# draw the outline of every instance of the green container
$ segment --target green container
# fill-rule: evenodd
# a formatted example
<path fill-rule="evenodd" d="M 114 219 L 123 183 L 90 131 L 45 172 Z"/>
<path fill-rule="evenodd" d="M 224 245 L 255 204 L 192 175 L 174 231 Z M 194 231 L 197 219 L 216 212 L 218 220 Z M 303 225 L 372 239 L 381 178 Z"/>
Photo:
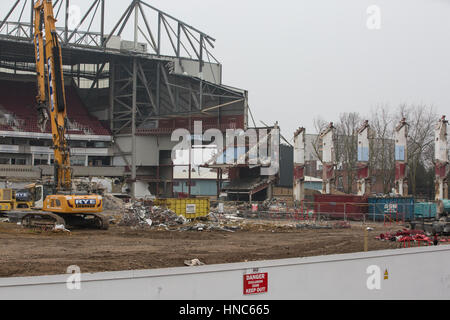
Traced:
<path fill-rule="evenodd" d="M 414 218 L 414 199 L 409 197 L 407 198 L 399 197 L 394 198 L 368 198 L 369 208 L 369 214 L 368 216 L 369 220 L 378 221 L 383 221 L 387 216 L 394 220 L 399 220 L 412 221 Z"/>
<path fill-rule="evenodd" d="M 415 218 L 419 219 L 422 218 L 435 218 L 437 213 L 437 205 L 436 203 L 428 202 L 424 202 L 420 203 L 415 203 L 414 210 L 414 214 Z"/>
<path fill-rule="evenodd" d="M 446 214 L 450 213 L 450 200 L 446 199 L 447 200 L 442 200 L 442 201 L 444 208 L 444 213 L 448 213 Z"/>

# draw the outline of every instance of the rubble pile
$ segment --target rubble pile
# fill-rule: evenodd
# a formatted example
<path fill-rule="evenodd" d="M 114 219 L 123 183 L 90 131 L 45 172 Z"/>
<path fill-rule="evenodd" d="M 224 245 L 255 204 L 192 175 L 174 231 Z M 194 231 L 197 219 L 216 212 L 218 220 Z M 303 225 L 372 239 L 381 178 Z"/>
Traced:
<path fill-rule="evenodd" d="M 175 213 L 168 209 L 164 209 L 160 207 L 153 206 L 149 206 L 141 202 L 135 202 L 127 205 L 121 222 L 118 224 L 124 226 L 131 226 L 136 227 L 140 226 L 149 227 L 165 227 L 165 228 L 177 226 L 187 223 L 187 220 L 183 216 L 179 216 Z"/>
<path fill-rule="evenodd" d="M 241 217 L 243 217 L 243 213 L 251 210 L 251 206 L 247 203 L 241 204 L 237 204 L 225 203 L 227 204 L 222 204 L 222 209 L 220 209 L 220 205 L 213 207 L 211 207 L 211 212 L 215 214 L 219 214 L 234 215 Z"/>
<path fill-rule="evenodd" d="M 193 267 L 194 266 L 201 266 L 205 265 L 204 263 L 197 259 L 192 259 L 194 260 L 188 260 L 184 261 L 184 264 L 187 266 Z"/>
<path fill-rule="evenodd" d="M 264 211 L 275 211 L 286 210 L 287 208 L 286 204 L 282 202 L 275 198 L 272 199 L 264 201 L 261 207 L 261 210 Z"/>
<path fill-rule="evenodd" d="M 232 225 L 216 222 L 217 223 L 211 222 L 206 223 L 208 224 L 198 223 L 197 223 L 181 227 L 177 230 L 182 231 L 217 231 L 230 232 L 234 232 L 240 230 L 241 230 L 241 226 L 237 225 Z"/>
<path fill-rule="evenodd" d="M 120 199 L 114 196 L 109 194 L 105 194 L 103 197 L 103 209 L 107 211 L 124 211 L 125 207 L 125 203 Z"/>
<path fill-rule="evenodd" d="M 300 223 L 302 224 L 297 224 L 296 227 L 298 229 L 318 230 L 323 229 L 333 229 L 333 226 L 329 225 L 321 225 L 313 223 L 309 224 L 310 223 Z"/>
<path fill-rule="evenodd" d="M 153 203 L 145 201 L 136 201 L 125 205 L 124 213 L 119 224 L 123 226 L 140 227 L 151 228 L 155 230 L 160 230 L 184 232 L 207 232 L 214 231 L 225 232 L 250 231 L 273 232 L 294 232 L 299 229 L 304 230 L 345 229 L 352 228 L 348 222 L 324 223 L 311 222 L 303 223 L 288 223 L 281 221 L 257 221 L 249 220 L 248 217 L 243 218 L 242 210 L 248 209 L 246 205 L 233 205 L 227 204 L 226 207 L 218 208 L 213 208 L 207 217 L 190 220 L 178 215 L 172 211 L 163 207 L 153 206 Z"/>
<path fill-rule="evenodd" d="M 155 225 L 164 225 L 169 227 L 176 226 L 184 224 L 186 224 L 188 220 L 184 217 L 183 216 L 179 216 L 171 210 L 158 207 L 154 206 L 151 210 L 150 217 Z"/>
<path fill-rule="evenodd" d="M 103 186 L 100 182 L 96 181 L 92 181 L 85 179 L 78 179 L 74 181 L 75 190 L 78 192 L 86 192 L 92 194 L 104 194 L 106 190 L 105 186 Z"/>

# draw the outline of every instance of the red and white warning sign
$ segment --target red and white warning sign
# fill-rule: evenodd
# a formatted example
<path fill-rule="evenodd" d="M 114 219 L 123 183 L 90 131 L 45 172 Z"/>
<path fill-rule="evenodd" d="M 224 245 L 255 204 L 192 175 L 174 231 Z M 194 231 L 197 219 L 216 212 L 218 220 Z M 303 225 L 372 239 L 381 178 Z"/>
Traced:
<path fill-rule="evenodd" d="M 244 275 L 244 295 L 260 294 L 269 292 L 268 291 L 268 273 L 261 273 L 257 274 L 248 274 Z"/>

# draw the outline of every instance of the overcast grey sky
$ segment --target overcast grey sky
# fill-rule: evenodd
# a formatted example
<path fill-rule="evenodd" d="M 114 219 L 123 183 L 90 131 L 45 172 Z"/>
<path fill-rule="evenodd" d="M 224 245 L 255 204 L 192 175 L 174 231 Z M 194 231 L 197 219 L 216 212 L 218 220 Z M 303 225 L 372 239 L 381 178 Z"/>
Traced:
<path fill-rule="evenodd" d="M 285 136 L 291 138 L 296 128 L 303 126 L 310 132 L 314 132 L 313 119 L 319 116 L 328 121 L 337 121 L 339 113 L 356 111 L 367 115 L 375 105 L 386 104 L 395 107 L 401 103 L 434 105 L 439 113 L 446 114 L 450 103 L 450 0 L 281 0 L 277 1 L 259 0 L 147 0 L 148 3 L 196 27 L 217 39 L 214 54 L 223 64 L 223 80 L 225 84 L 249 90 L 251 108 L 256 119 L 271 123 L 278 121 Z M 381 9 L 381 30 L 369 30 L 367 26 L 367 8 L 376 4 Z M 130 1 L 107 0 L 107 7 L 113 10 L 106 15 L 112 26 Z M 72 4 L 80 4 L 85 9 L 90 0 L 72 0 Z M 8 0 L 1 2 L 10 3 L 15 1 Z"/>

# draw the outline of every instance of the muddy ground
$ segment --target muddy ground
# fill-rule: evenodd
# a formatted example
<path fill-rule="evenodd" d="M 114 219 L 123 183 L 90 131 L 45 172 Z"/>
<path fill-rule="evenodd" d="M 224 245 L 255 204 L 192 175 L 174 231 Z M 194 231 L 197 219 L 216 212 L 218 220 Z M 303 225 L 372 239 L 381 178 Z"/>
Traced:
<path fill-rule="evenodd" d="M 71 265 L 78 265 L 83 273 L 128 270 L 148 269 L 184 266 L 184 261 L 197 258 L 206 264 L 216 264 L 277 259 L 348 253 L 363 251 L 363 240 L 364 228 L 361 223 L 353 225 L 351 229 L 313 230 L 298 230 L 294 228 L 275 227 L 259 222 L 252 222 L 245 229 L 234 233 L 215 231 L 190 231 L 182 232 L 176 231 L 134 230 L 129 227 L 111 226 L 109 231 L 85 230 L 74 230 L 70 233 L 57 233 L 50 231 L 27 230 L 15 224 L 0 223 L 0 277 L 36 276 L 66 273 L 66 268 Z M 399 248 L 397 243 L 379 241 L 373 238 L 383 232 L 402 229 L 401 226 L 384 227 L 383 225 L 372 225 L 375 229 L 369 236 L 369 250 L 379 250 Z"/>

